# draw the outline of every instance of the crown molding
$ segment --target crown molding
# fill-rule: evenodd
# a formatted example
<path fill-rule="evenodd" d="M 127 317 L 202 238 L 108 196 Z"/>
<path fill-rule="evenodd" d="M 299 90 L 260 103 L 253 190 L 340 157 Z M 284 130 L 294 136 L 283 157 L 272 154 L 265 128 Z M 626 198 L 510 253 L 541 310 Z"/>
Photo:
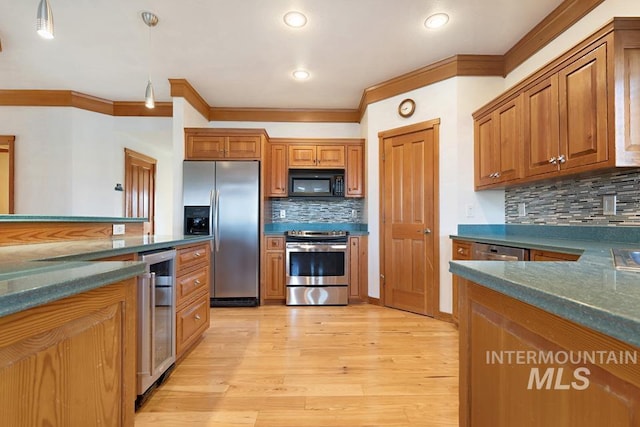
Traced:
<path fill-rule="evenodd" d="M 271 122 L 359 122 L 359 115 L 358 110 L 352 109 L 290 109 L 268 108 L 229 108 L 211 107 L 209 111 L 209 121 L 246 121 Z"/>
<path fill-rule="evenodd" d="M 207 103 L 186 79 L 169 79 L 170 86 L 171 88 L 170 93 L 172 97 L 181 97 L 185 99 L 206 119 L 210 121 L 209 114 L 210 107 Z"/>
<path fill-rule="evenodd" d="M 155 107 L 152 109 L 147 108 L 143 102 L 117 101 L 113 101 L 113 115 L 116 116 L 143 117 L 173 117 L 173 102 L 155 102 Z"/>
<path fill-rule="evenodd" d="M 360 119 L 364 114 L 368 105 L 422 87 L 457 76 L 503 76 L 504 64 L 502 55 L 456 55 L 445 59 L 370 87 L 364 90 L 358 109 Z"/>
<path fill-rule="evenodd" d="M 511 48 L 504 54 L 505 76 L 512 71 L 586 15 L 606 0 L 565 0 L 553 11 L 548 15 Z"/>
<path fill-rule="evenodd" d="M 149 109 L 144 106 L 144 102 L 112 101 L 79 92 L 67 90 L 0 90 L 0 106 L 58 107 L 72 107 L 113 116 L 135 116 L 168 117 L 173 116 L 172 102 L 158 102 L 155 109 Z"/>

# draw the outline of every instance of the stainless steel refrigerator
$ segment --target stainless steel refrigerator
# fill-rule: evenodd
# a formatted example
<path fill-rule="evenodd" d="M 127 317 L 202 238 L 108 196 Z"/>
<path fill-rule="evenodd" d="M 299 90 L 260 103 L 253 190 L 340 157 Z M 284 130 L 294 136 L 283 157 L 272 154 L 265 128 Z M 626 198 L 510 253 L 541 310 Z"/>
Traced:
<path fill-rule="evenodd" d="M 253 306 L 258 304 L 259 268 L 259 163 L 254 161 L 185 161 L 183 172 L 183 199 L 185 210 L 185 234 L 213 234 L 213 240 L 210 272 L 211 306 Z"/>

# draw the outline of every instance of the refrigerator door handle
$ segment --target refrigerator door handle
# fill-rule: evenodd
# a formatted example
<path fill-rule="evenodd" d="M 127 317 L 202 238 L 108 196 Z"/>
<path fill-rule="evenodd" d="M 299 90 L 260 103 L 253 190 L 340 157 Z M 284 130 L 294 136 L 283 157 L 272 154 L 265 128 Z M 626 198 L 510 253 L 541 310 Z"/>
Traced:
<path fill-rule="evenodd" d="M 220 234 L 219 223 L 220 209 L 219 205 L 220 201 L 220 190 L 216 191 L 215 224 L 215 232 L 214 236 L 216 252 L 219 252 L 220 246 Z"/>
<path fill-rule="evenodd" d="M 214 236 L 215 239 L 215 237 L 213 227 L 213 222 L 214 200 L 214 190 L 210 190 L 209 205 L 209 234 Z M 214 248 L 213 245 L 213 241 L 210 241 L 211 251 L 212 253 Z"/>

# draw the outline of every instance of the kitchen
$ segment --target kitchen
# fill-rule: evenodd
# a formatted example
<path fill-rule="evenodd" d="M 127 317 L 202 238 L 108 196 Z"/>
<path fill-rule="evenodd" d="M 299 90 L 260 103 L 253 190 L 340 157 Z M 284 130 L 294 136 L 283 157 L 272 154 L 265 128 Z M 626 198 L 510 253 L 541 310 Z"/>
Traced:
<path fill-rule="evenodd" d="M 378 132 L 437 117 L 441 118 L 440 139 L 440 225 L 438 235 L 440 251 L 440 311 L 447 314 L 452 311 L 451 277 L 448 272 L 452 244 L 448 236 L 458 234 L 458 224 L 501 224 L 523 219 L 512 212 L 512 207 L 539 198 L 534 194 L 526 194 L 520 199 L 512 200 L 513 190 L 473 191 L 473 123 L 469 116 L 481 106 L 593 32 L 614 16 L 639 15 L 635 6 L 609 0 L 598 7 L 569 31 L 560 36 L 504 79 L 500 77 L 458 77 L 434 83 L 370 104 L 362 121 L 358 123 L 281 124 L 276 122 L 249 122 L 207 121 L 185 98 L 175 97 L 173 118 L 154 117 L 150 118 L 114 117 L 80 109 L 48 107 L 1 107 L 3 126 L 17 136 L 16 144 L 23 142 L 22 160 L 18 159 L 16 171 L 20 175 L 20 164 L 29 158 L 47 180 L 17 178 L 17 197 L 23 197 L 20 202 L 31 213 L 67 215 L 100 215 L 121 216 L 123 200 L 111 189 L 122 177 L 121 168 L 121 147 L 113 147 L 113 141 L 144 152 L 152 146 L 152 141 L 163 141 L 162 148 L 151 147 L 158 162 L 158 186 L 168 190 L 158 193 L 157 204 L 167 214 L 158 218 L 156 228 L 167 234 L 180 234 L 181 202 L 178 190 L 181 186 L 181 177 L 172 173 L 182 165 L 183 129 L 191 127 L 240 128 L 263 128 L 273 138 L 364 138 L 366 142 L 366 194 L 362 209 L 354 208 L 362 216 L 357 222 L 368 223 L 368 278 L 367 297 L 374 301 L 380 297 L 380 266 L 378 262 L 381 238 L 376 226 L 380 221 L 378 209 L 380 180 L 377 171 L 379 147 Z M 411 97 L 417 105 L 416 112 L 409 120 L 396 114 L 400 100 Z M 69 158 L 88 159 L 81 164 L 74 163 L 68 168 L 54 168 L 44 157 L 62 162 Z M 540 210 L 532 220 L 558 224 L 557 217 Z M 40 148 L 35 142 L 46 138 L 56 141 L 55 147 Z M 109 213 L 101 209 L 105 200 L 111 201 Z M 290 207 L 272 209 L 272 216 Z M 50 212 L 38 212 L 39 206 L 47 206 Z M 88 137 L 95 142 L 96 146 L 84 144 Z M 34 122 L 43 123 L 42 127 L 28 126 Z M 549 194 L 549 188 L 542 188 L 541 194 Z M 510 209 L 505 219 L 505 202 Z M 444 100 L 435 105 L 431 99 Z M 5 40 L 3 54 L 8 53 Z M 614 180 L 618 179 L 613 176 L 603 180 Z"/>

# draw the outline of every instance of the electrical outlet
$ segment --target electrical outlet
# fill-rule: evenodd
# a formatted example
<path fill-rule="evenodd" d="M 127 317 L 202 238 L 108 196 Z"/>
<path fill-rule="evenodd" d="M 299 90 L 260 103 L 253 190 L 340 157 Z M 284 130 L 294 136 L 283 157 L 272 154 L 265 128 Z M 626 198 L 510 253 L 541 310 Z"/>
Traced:
<path fill-rule="evenodd" d="M 474 205 L 472 204 L 467 204 L 465 207 L 465 213 L 466 217 L 470 218 L 474 217 Z"/>
<path fill-rule="evenodd" d="M 522 202 L 518 204 L 518 215 L 519 217 L 523 217 L 526 216 L 526 204 L 523 202 Z"/>
<path fill-rule="evenodd" d="M 603 214 L 606 215 L 616 215 L 616 195 L 607 195 L 603 196 Z"/>
<path fill-rule="evenodd" d="M 351 212 L 351 218 L 353 218 L 353 219 L 357 218 L 358 214 L 357 210 L 356 209 L 352 209 Z"/>
<path fill-rule="evenodd" d="M 112 230 L 113 235 L 124 235 L 125 233 L 125 224 L 113 224 L 113 232 Z"/>
<path fill-rule="evenodd" d="M 279 212 L 279 217 L 282 218 L 286 218 L 286 210 L 282 209 Z"/>

